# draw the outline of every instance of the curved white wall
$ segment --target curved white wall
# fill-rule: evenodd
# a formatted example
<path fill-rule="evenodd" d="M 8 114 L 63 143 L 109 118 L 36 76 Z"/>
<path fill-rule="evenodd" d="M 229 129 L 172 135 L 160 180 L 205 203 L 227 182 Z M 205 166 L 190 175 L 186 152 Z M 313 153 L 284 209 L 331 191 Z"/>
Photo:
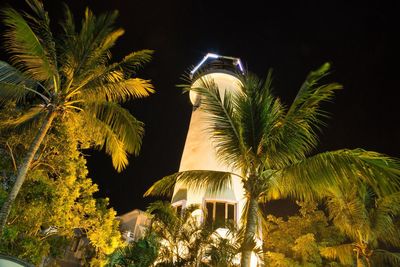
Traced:
<path fill-rule="evenodd" d="M 237 173 L 238 172 L 229 168 L 217 160 L 215 147 L 213 143 L 210 134 L 206 131 L 207 127 L 206 114 L 200 109 L 194 107 L 192 114 L 188 132 L 184 149 L 181 160 L 179 171 L 194 170 L 206 170 L 227 171 Z M 206 190 L 194 190 L 179 182 L 175 187 L 174 195 L 181 189 L 187 189 L 187 193 L 186 206 L 193 204 L 203 204 L 205 199 L 226 201 L 237 203 L 236 218 L 238 223 L 244 204 L 244 197 L 242 185 L 239 179 L 235 175 L 232 179 L 232 188 L 226 188 L 220 192 L 212 194 Z M 207 80 L 211 79 L 218 85 L 221 95 L 227 90 L 239 92 L 241 83 L 240 80 L 233 75 L 225 73 L 210 73 L 202 77 Z M 198 96 L 191 91 L 190 96 L 192 104 L 199 104 Z M 193 84 L 194 87 L 200 82 L 197 80 Z"/>

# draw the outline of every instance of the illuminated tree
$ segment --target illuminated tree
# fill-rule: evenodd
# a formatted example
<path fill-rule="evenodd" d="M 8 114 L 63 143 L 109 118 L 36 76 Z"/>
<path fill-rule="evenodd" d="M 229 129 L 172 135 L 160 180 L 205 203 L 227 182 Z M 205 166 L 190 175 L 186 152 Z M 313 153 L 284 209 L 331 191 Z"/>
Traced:
<path fill-rule="evenodd" d="M 176 182 L 183 182 L 189 186 L 217 191 L 223 187 L 229 185 L 231 175 L 237 175 L 243 184 L 247 205 L 244 223 L 245 230 L 242 245 L 241 267 L 250 267 L 250 257 L 255 244 L 259 214 L 259 203 L 272 199 L 289 196 L 302 199 L 309 199 L 321 194 L 327 186 L 341 183 L 345 180 L 363 181 L 369 184 L 378 192 L 389 193 L 399 188 L 399 161 L 381 154 L 360 149 L 351 150 L 347 149 L 321 153 L 315 155 L 311 154 L 318 144 L 317 132 L 323 123 L 322 119 L 326 117 L 326 113 L 320 107 L 322 102 L 331 100 L 335 91 L 343 87 L 337 83 L 321 84 L 321 79 L 326 75 L 331 65 L 327 63 L 317 70 L 310 73 L 300 89 L 291 106 L 287 108 L 279 99 L 273 95 L 271 86 L 272 78 L 270 73 L 265 81 L 250 73 L 239 77 L 242 82 L 240 92 L 236 93 L 226 91 L 222 96 L 218 87 L 212 80 L 202 79 L 202 84 L 194 88 L 187 86 L 187 90 L 193 90 L 202 98 L 199 108 L 208 114 L 209 131 L 215 145 L 218 158 L 221 162 L 235 170 L 240 170 L 239 174 L 225 172 L 196 170 L 177 173 L 166 177 L 155 183 L 145 195 L 162 195 L 171 194 Z"/>
<path fill-rule="evenodd" d="M 93 252 L 88 259 L 95 266 L 101 266 L 105 264 L 106 256 L 122 245 L 122 241 L 115 210 L 107 208 L 109 200 L 103 199 L 94 199 L 93 194 L 98 191 L 98 187 L 87 177 L 88 173 L 85 159 L 78 149 L 78 142 L 82 146 L 86 146 L 87 140 L 80 135 L 86 135 L 82 129 L 83 125 L 75 121 L 65 120 L 61 121 L 55 121 L 51 132 L 46 135 L 27 175 L 27 179 L 10 212 L 9 220 L 0 238 L 0 253 L 21 257 L 38 266 L 44 258 L 55 259 L 62 257 L 67 247 L 73 241 L 77 229 L 84 233 L 90 242 L 90 248 Z M 31 141 L 35 135 L 35 131 L 24 131 L 18 134 L 14 131 L 0 131 L 0 167 L 2 171 L 0 175 L 0 206 L 5 201 L 7 194 L 7 187 L 12 186 L 17 173 L 16 165 L 23 159 Z M 0 120 L 13 114 L 19 117 L 20 108 L 14 108 L 7 106 L 0 113 Z"/>
<path fill-rule="evenodd" d="M 327 189 L 327 206 L 330 217 L 337 228 L 346 236 L 350 239 L 349 243 L 329 247 L 322 249 L 322 255 L 328 258 L 337 259 L 343 264 L 352 265 L 356 264 L 357 267 L 370 266 L 400 266 L 400 253 L 396 252 L 392 252 L 384 248 L 400 248 L 400 227 L 397 223 L 400 215 L 400 192 L 396 192 L 385 196 L 378 196 L 369 186 L 361 185 L 344 184 L 339 187 Z"/>
<path fill-rule="evenodd" d="M 296 202 L 300 207 L 299 214 L 290 216 L 286 219 L 267 214 L 263 230 L 263 248 L 265 255 L 265 266 L 328 266 L 331 262 L 322 257 L 320 250 L 328 246 L 332 246 L 340 244 L 345 240 L 344 236 L 339 233 L 335 227 L 329 224 L 329 220 L 323 211 L 317 209 L 317 204 L 309 202 Z"/>
<path fill-rule="evenodd" d="M 40 121 L 40 127 L 27 152 L 26 156 L 19 166 L 17 178 L 0 212 L 0 232 L 2 232 L 12 204 L 20 189 L 30 168 L 36 153 L 55 119 L 62 120 L 67 118 L 84 121 L 84 127 L 88 129 L 93 137 L 93 147 L 100 149 L 104 148 L 106 153 L 111 156 L 113 165 L 117 171 L 123 170 L 128 164 L 127 153 L 139 154 L 143 132 L 143 123 L 137 120 L 125 109 L 118 104 L 134 98 L 145 97 L 154 91 L 150 81 L 132 77 L 141 66 L 151 58 L 151 51 L 145 50 L 129 54 L 117 63 L 110 63 L 110 50 L 120 36 L 125 32 L 121 29 L 115 29 L 113 25 L 117 16 L 117 12 L 103 14 L 97 17 L 87 8 L 79 30 L 69 9 L 65 6 L 65 19 L 61 22 L 62 32 L 56 39 L 51 30 L 49 17 L 40 0 L 27 0 L 33 14 L 20 13 L 11 8 L 5 8 L 2 12 L 7 29 L 3 45 L 11 55 L 12 66 L 0 60 L 0 102 L 14 101 L 18 102 L 25 101 L 32 107 L 18 118 L 0 123 L 2 127 L 10 127 L 25 124 L 35 119 Z"/>

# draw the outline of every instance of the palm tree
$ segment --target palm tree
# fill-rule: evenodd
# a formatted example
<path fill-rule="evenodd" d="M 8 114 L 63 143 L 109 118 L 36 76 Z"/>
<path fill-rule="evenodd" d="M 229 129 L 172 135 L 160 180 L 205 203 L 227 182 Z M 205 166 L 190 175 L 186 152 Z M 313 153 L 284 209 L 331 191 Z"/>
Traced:
<path fill-rule="evenodd" d="M 234 170 L 240 170 L 240 174 L 236 174 L 224 172 L 195 170 L 176 173 L 158 180 L 144 195 L 170 195 L 176 182 L 184 182 L 189 186 L 217 191 L 230 183 L 232 174 L 240 178 L 244 188 L 247 205 L 244 221 L 245 230 L 242 245 L 241 267 L 249 266 L 251 253 L 255 245 L 255 236 L 258 219 L 259 203 L 275 198 L 289 196 L 302 199 L 308 199 L 323 192 L 324 188 L 332 184 L 339 184 L 344 180 L 361 180 L 371 185 L 380 194 L 391 192 L 399 188 L 399 161 L 381 154 L 360 149 L 346 149 L 311 155 L 318 143 L 317 133 L 327 115 L 320 107 L 321 103 L 332 99 L 335 90 L 343 88 L 337 83 L 320 84 L 322 78 L 327 75 L 330 66 L 327 62 L 319 69 L 310 73 L 300 89 L 291 106 L 287 109 L 279 99 L 272 94 L 271 71 L 264 81 L 249 73 L 241 76 L 241 93 L 224 92 L 222 96 L 218 87 L 212 80 L 201 78 L 202 84 L 194 88 L 186 87 L 201 96 L 201 108 L 208 116 L 209 132 L 214 142 L 219 160 Z"/>
<path fill-rule="evenodd" d="M 383 197 L 378 197 L 367 185 L 351 185 L 347 184 L 334 188 L 327 189 L 327 206 L 330 217 L 334 224 L 342 233 L 348 237 L 351 242 L 331 247 L 323 248 L 321 251 L 322 255 L 328 258 L 337 259 L 343 264 L 350 265 L 354 265 L 354 259 L 358 267 L 369 266 L 399 266 L 400 262 L 400 253 L 396 253 L 383 249 L 379 248 L 382 244 L 386 247 L 400 247 L 400 228 L 396 223 L 396 219 L 400 214 L 400 191 Z"/>
<path fill-rule="evenodd" d="M 206 247 L 213 243 L 212 235 L 214 230 L 201 224 L 196 217 L 191 213 L 199 208 L 196 206 L 190 206 L 179 212 L 167 202 L 156 201 L 150 204 L 147 211 L 153 215 L 152 225 L 150 230 L 152 234 L 156 234 L 160 240 L 159 254 L 156 262 L 158 266 L 200 266 L 205 257 Z"/>
<path fill-rule="evenodd" d="M 62 34 L 55 39 L 50 28 L 50 18 L 39 0 L 27 0 L 33 14 L 20 13 L 10 7 L 2 11 L 6 28 L 4 46 L 11 55 L 11 65 L 0 60 L 0 102 L 11 101 L 21 102 L 25 100 L 31 107 L 19 118 L 1 123 L 3 127 L 25 124 L 35 119 L 40 121 L 40 127 L 30 146 L 26 156 L 20 164 L 16 181 L 0 212 L 0 232 L 2 232 L 12 204 L 22 185 L 35 155 L 54 120 L 61 120 L 69 119 L 83 122 L 89 133 L 95 147 L 99 149 L 105 148 L 106 153 L 111 156 L 113 165 L 117 171 L 123 170 L 128 164 L 127 153 L 138 154 L 143 134 L 143 123 L 137 120 L 125 109 L 118 104 L 134 98 L 146 97 L 154 90 L 150 81 L 132 77 L 142 65 L 150 60 L 152 51 L 145 50 L 129 54 L 120 61 L 112 64 L 110 51 L 119 37 L 125 32 L 121 29 L 115 29 L 113 25 L 117 16 L 117 12 L 103 14 L 97 17 L 87 8 L 79 31 L 68 6 L 65 7 L 65 19 L 61 22 Z"/>
<path fill-rule="evenodd" d="M 192 205 L 182 210 L 177 210 L 168 202 L 157 201 L 150 204 L 146 212 L 152 213 L 152 221 L 148 236 L 155 235 L 158 239 L 160 244 L 158 257 L 156 260 L 156 266 L 236 266 L 235 262 L 239 253 L 238 242 L 240 236 L 234 224 L 226 222 L 227 232 L 223 236 L 215 227 L 199 220 L 198 205 Z"/>
<path fill-rule="evenodd" d="M 118 249 L 110 256 L 108 264 L 105 266 L 114 267 L 146 267 L 151 266 L 157 257 L 159 246 L 158 238 L 154 234 L 150 234 L 138 240 L 131 243 L 124 247 Z"/>

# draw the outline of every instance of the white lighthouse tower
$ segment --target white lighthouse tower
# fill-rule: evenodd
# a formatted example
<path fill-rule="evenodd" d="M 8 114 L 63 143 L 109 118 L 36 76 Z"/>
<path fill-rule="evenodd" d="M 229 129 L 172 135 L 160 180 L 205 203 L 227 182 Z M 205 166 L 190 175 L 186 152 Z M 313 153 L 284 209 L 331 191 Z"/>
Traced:
<path fill-rule="evenodd" d="M 217 227 L 227 220 L 232 220 L 239 225 L 241 216 L 245 203 L 243 186 L 237 176 L 232 176 L 231 185 L 224 188 L 217 193 L 213 193 L 209 190 L 205 189 L 204 190 L 194 189 L 181 182 L 176 184 L 171 202 L 179 211 L 183 208 L 193 204 L 199 205 L 203 209 L 207 211 L 207 217 L 199 210 L 195 216 L 199 216 L 199 220 L 212 223 Z M 234 170 L 218 161 L 215 146 L 211 137 L 210 133 L 206 131 L 207 128 L 206 113 L 197 107 L 201 106 L 201 98 L 193 92 L 190 92 L 190 100 L 193 105 L 193 109 L 188 132 L 181 160 L 179 171 L 198 170 L 204 170 L 227 171 L 240 174 L 238 170 Z M 242 64 L 239 58 L 227 57 L 209 53 L 203 59 L 191 72 L 192 82 L 192 87 L 200 82 L 200 78 L 212 80 L 218 87 L 221 94 L 226 90 L 234 92 L 240 90 L 241 82 L 238 77 L 237 73 L 243 73 L 243 69 Z"/>

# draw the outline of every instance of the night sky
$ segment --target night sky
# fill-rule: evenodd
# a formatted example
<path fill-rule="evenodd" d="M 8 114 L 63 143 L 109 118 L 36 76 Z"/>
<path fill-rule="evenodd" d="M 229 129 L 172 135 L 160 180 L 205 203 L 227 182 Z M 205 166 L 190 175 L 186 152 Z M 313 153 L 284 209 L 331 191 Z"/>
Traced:
<path fill-rule="evenodd" d="M 400 128 L 398 92 L 400 88 L 399 47 L 399 8 L 394 1 L 361 1 L 357 3 L 348 1 L 267 1 L 263 4 L 249 1 L 241 1 L 235 5 L 232 1 L 153 1 L 115 0 L 111 1 L 95 0 L 66 0 L 78 19 L 87 5 L 96 13 L 117 9 L 121 12 L 117 25 L 127 30 L 112 52 L 115 59 L 120 59 L 129 52 L 142 49 L 155 49 L 154 60 L 146 66 L 139 76 L 153 80 L 157 93 L 149 98 L 132 102 L 125 105 L 135 116 L 146 124 L 146 132 L 140 157 L 130 157 L 130 166 L 120 174 L 113 170 L 110 158 L 103 153 L 87 151 L 90 175 L 101 189 L 97 196 L 110 198 L 110 203 L 120 214 L 136 208 L 144 209 L 154 199 L 143 199 L 142 195 L 154 181 L 178 170 L 190 118 L 191 106 L 189 98 L 175 86 L 181 82 L 182 74 L 199 62 L 206 53 L 211 52 L 228 56 L 240 57 L 247 68 L 260 76 L 265 76 L 269 68 L 274 68 L 274 91 L 285 103 L 290 104 L 309 71 L 328 61 L 333 64 L 333 71 L 327 80 L 342 83 L 345 89 L 337 93 L 335 100 L 323 107 L 332 114 L 327 126 L 320 135 L 321 144 L 316 152 L 346 148 L 362 148 L 400 157 Z M 44 2 L 54 22 L 61 18 L 61 1 L 49 0 Z M 2 1 L 18 8 L 25 7 L 20 0 Z M 7 59 L 2 52 L 1 59 Z"/>

